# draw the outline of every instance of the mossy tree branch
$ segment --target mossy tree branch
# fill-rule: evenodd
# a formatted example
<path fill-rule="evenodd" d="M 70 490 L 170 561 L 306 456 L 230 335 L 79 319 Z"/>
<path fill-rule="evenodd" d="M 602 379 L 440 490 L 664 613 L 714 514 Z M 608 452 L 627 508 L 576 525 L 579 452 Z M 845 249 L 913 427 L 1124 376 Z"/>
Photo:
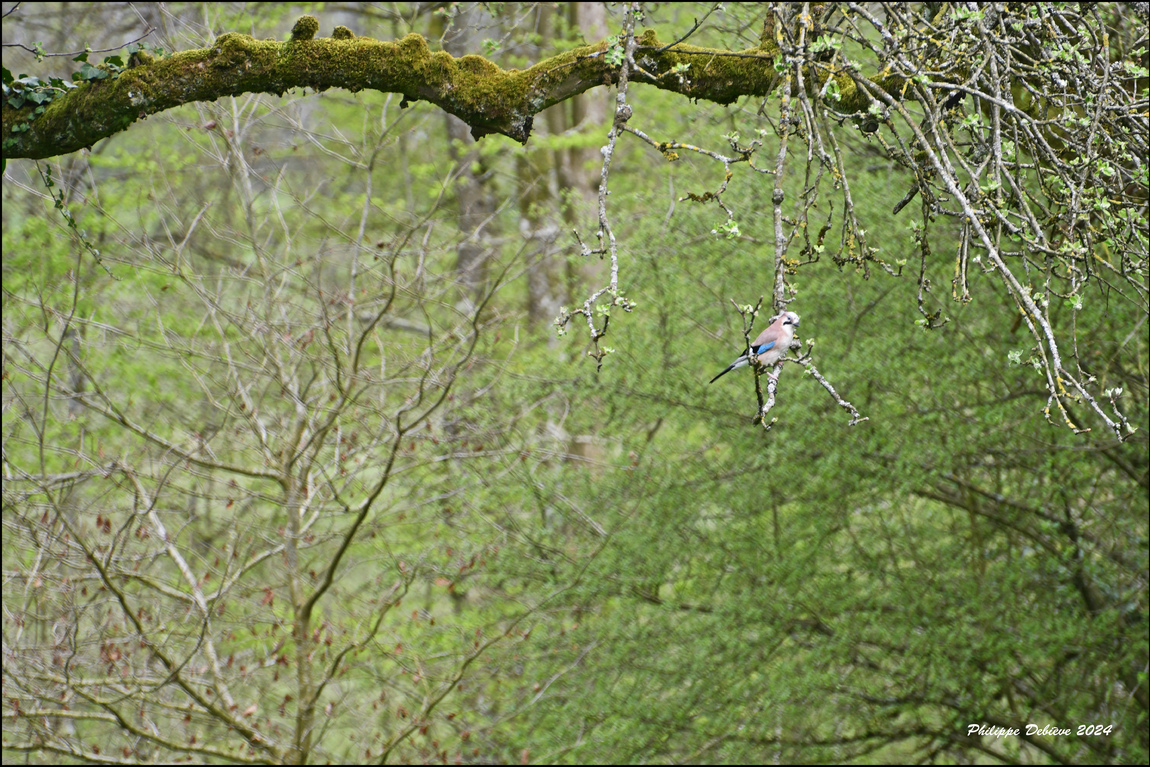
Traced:
<path fill-rule="evenodd" d="M 504 70 L 477 54 L 456 58 L 445 52 L 432 52 L 423 36 L 412 34 L 392 43 L 356 36 L 341 26 L 331 38 L 313 38 L 319 22 L 306 15 L 297 22 L 290 41 L 259 40 L 236 32 L 222 35 L 208 48 L 189 50 L 129 69 L 112 78 L 90 81 L 52 102 L 40 116 L 30 120 L 32 104 L 19 109 L 3 106 L 4 157 L 41 159 L 74 152 L 127 128 L 133 121 L 183 104 L 248 93 L 282 94 L 294 88 L 370 90 L 402 94 L 406 102 L 425 100 L 466 121 L 476 137 L 498 132 L 523 143 L 530 137 L 534 114 L 599 85 L 614 84 L 619 69 L 608 61 L 609 40 L 572 49 L 523 70 Z M 726 104 L 742 96 L 766 96 L 779 79 L 775 67 L 779 47 L 768 37 L 759 47 L 736 52 L 661 42 L 652 29 L 639 38 L 633 80 L 690 97 Z M 24 122 L 27 130 L 11 130 Z"/>

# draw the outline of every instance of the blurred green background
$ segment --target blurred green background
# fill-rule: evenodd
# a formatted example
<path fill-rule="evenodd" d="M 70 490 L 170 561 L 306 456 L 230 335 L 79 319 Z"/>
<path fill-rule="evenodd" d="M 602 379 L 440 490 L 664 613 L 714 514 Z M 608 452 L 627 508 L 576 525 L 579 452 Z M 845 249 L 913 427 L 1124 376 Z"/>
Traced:
<path fill-rule="evenodd" d="M 496 135 L 473 144 L 435 107 L 373 92 L 243 96 L 157 114 L 85 152 L 44 162 L 102 265 L 65 225 L 32 161 L 9 161 L 3 187 L 5 698 L 5 758 L 62 742 L 134 759 L 210 742 L 240 755 L 242 742 L 170 683 L 137 641 L 146 632 L 210 684 L 205 636 L 251 725 L 287 743 L 301 701 L 299 664 L 312 664 L 317 717 L 312 760 L 618 762 L 1147 762 L 1147 340 L 1145 308 L 1095 284 L 1080 307 L 1059 306 L 1054 321 L 1074 331 L 1080 363 L 1120 398 L 1138 434 L 1123 444 L 1100 427 L 1078 436 L 1050 416 L 1042 374 L 1026 363 L 1032 344 L 997 276 L 973 269 L 969 304 L 950 300 L 957 231 L 946 221 L 932 222 L 927 308 L 949 320 L 934 331 L 917 322 L 920 204 L 890 215 L 912 181 L 849 122 L 837 130 L 866 239 L 901 277 L 832 260 L 842 209 L 826 176 L 810 229 L 832 217 L 827 253 L 787 279 L 815 366 L 869 420 L 857 425 L 799 365 L 784 366 L 770 431 L 750 424 L 757 403 L 748 369 L 707 384 L 744 347 L 738 305 L 765 300 L 754 334 L 769 316 L 774 264 L 771 178 L 738 165 L 724 197 L 740 232 L 728 238 L 719 206 L 683 199 L 719 188 L 723 166 L 685 150 L 674 163 L 625 134 L 611 166 L 609 216 L 619 242 L 621 287 L 638 308 L 613 314 L 601 371 L 588 356 L 585 323 L 558 339 L 552 319 L 605 281 L 605 264 L 581 258 L 571 228 L 590 243 L 609 92 L 599 88 L 542 116 L 526 149 Z M 49 51 L 103 48 L 134 37 L 146 19 L 167 51 L 198 47 L 227 30 L 283 40 L 299 12 L 385 40 L 414 31 L 515 68 L 599 35 L 574 6 L 406 4 L 220 4 L 126 7 L 39 4 L 4 22 L 5 39 L 42 40 Z M 632 128 L 726 153 L 725 134 L 767 132 L 757 164 L 773 168 L 777 98 L 717 106 L 634 85 Z M 312 651 L 297 650 L 292 605 L 322 581 L 363 501 L 387 477 L 317 608 Z M 713 14 L 692 42 L 737 50 L 757 44 L 763 7 L 734 3 Z M 157 724 L 172 747 L 146 746 L 96 702 L 64 690 L 105 675 L 98 697 Z M 211 600 L 210 620 L 201 620 L 146 511 L 157 513 Z M 1105 735 L 1023 738 L 968 737 L 967 726 L 1114 726 Z M 711 6 L 648 5 L 645 24 L 674 40 Z M 352 352 L 331 353 L 362 333 L 390 295 L 387 314 L 367 332 L 355 402 L 339 400 Z M 316 458 L 293 503 L 273 476 L 291 456 Z M 787 201 L 805 187 L 805 140 L 792 137 Z M 7 69 L 62 75 L 70 59 L 20 60 L 6 48 Z M 289 513 L 305 520 L 297 563 L 281 549 Z M 118 575 L 127 603 L 107 594 L 92 559 Z M 213 463 L 251 467 L 248 477 L 179 459 L 172 446 Z M 468 242 L 481 254 L 472 274 L 460 270 Z M 616 34 L 620 7 L 598 19 Z M 62 705 L 93 718 L 55 719 Z"/>

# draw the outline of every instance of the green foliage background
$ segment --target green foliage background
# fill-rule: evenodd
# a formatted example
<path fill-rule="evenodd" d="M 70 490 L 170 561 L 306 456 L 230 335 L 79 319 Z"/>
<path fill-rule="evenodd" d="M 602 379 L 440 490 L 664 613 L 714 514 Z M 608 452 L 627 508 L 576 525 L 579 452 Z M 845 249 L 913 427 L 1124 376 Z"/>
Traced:
<path fill-rule="evenodd" d="M 1077 353 L 1098 379 L 1126 388 L 1121 402 L 1140 432 L 1122 445 L 1097 430 L 1081 436 L 1046 421 L 1042 375 L 1024 363 L 1030 344 L 997 280 L 974 271 L 971 304 L 951 302 L 942 278 L 929 300 L 950 322 L 930 332 L 917 323 L 915 205 L 890 215 L 910 182 L 848 126 L 842 130 L 858 214 L 887 263 L 909 262 L 901 279 L 822 261 L 798 269 L 794 303 L 818 368 L 869 420 L 857 426 L 797 364 L 784 368 L 771 431 L 749 425 L 756 404 L 749 371 L 706 383 L 744 344 L 735 303 L 753 303 L 772 289 L 771 179 L 739 171 L 723 200 L 736 211 L 740 237 L 715 236 L 723 211 L 679 198 L 717 188 L 723 168 L 687 153 L 674 164 L 625 135 L 611 173 L 610 217 L 620 240 L 623 288 L 639 309 L 611 319 L 610 354 L 600 372 L 584 354 L 585 327 L 556 340 L 553 328 L 528 324 L 516 157 L 570 143 L 600 146 L 606 126 L 533 139 L 527 151 L 497 136 L 482 140 L 477 158 L 498 207 L 489 275 L 508 274 L 484 312 L 476 356 L 460 374 L 459 393 L 399 450 L 402 470 L 386 487 L 324 610 L 335 645 L 357 632 L 396 573 L 403 573 L 405 602 L 383 616 L 385 636 L 355 652 L 349 675 L 325 694 L 334 707 L 316 740 L 325 758 L 364 762 L 422 701 L 419 675 L 446 680 L 476 643 L 515 630 L 461 670 L 461 682 L 393 758 L 566 762 L 942 761 L 1007 758 L 1021 761 L 1147 763 L 1147 337 L 1143 310 L 1099 287 L 1059 319 L 1077 328 Z M 327 92 L 183 108 L 137 125 L 84 157 L 61 158 L 69 206 L 108 269 L 81 255 L 30 165 L 10 162 L 4 183 L 4 473 L 76 471 L 103 456 L 145 455 L 137 434 L 50 396 L 46 420 L 33 418 L 45 398 L 29 359 L 50 359 L 76 290 L 86 369 L 139 422 L 177 444 L 214 422 L 205 390 L 226 377 L 210 358 L 224 347 L 258 367 L 260 351 L 239 327 L 213 333 L 194 285 L 216 285 L 233 311 L 260 301 L 266 286 L 250 271 L 256 242 L 288 286 L 281 332 L 299 336 L 322 315 L 312 285 L 347 282 L 347 245 L 372 182 L 367 239 L 398 247 L 396 314 L 449 335 L 459 328 L 453 169 L 442 114 L 380 95 Z M 206 491 L 191 471 L 176 469 L 163 516 L 209 571 L 221 535 L 274 541 L 283 524 L 271 481 L 213 479 Z M 217 611 L 222 655 L 256 660 L 290 631 L 291 609 L 276 559 L 252 569 Z M 718 107 L 634 87 L 634 123 L 655 137 L 719 148 L 725 133 L 770 129 L 754 102 Z M 5 606 L 25 600 L 45 497 L 5 481 Z M 387 407 L 414 395 L 424 343 L 415 334 L 382 328 L 366 364 L 401 371 L 346 429 L 384 429 Z M 212 28 L 282 36 L 300 9 L 325 17 L 326 5 L 288 8 L 212 6 Z M 122 481 L 77 487 L 78 525 L 97 537 L 96 514 L 129 525 L 133 495 Z M 995 740 L 966 737 L 967 725 L 1115 725 L 1106 736 Z M 243 677 L 265 716 L 288 726 L 290 678 L 274 665 Z M 757 36 L 759 9 L 730 5 L 697 42 L 737 49 Z M 385 38 L 445 24 L 405 6 L 382 20 L 356 17 L 357 33 Z M 246 209 L 220 132 L 240 126 L 247 158 L 264 184 Z M 175 264 L 163 233 L 207 210 L 190 261 Z M 508 35 L 492 58 L 505 67 L 520 63 L 517 45 L 566 46 L 567 40 Z M 652 6 L 648 24 L 685 29 L 696 10 Z M 212 443 L 220 459 L 251 457 L 251 437 L 224 435 Z M 957 243 L 940 222 L 931 242 L 943 276 Z M 366 265 L 358 301 L 385 284 L 384 258 Z M 120 743 L 97 723 L 77 722 L 77 733 L 106 740 L 107 753 Z M 336 508 L 314 531 L 322 540 L 347 525 Z M 203 30 L 189 22 L 173 35 L 190 48 Z M 5 747 L 23 736 L 18 717 L 5 719 Z M 575 435 L 593 447 L 588 462 L 571 457 Z M 264 410 L 287 423 L 293 408 L 287 400 Z M 320 344 L 302 351 L 323 379 Z M 557 258 L 578 259 L 576 246 L 560 237 Z M 310 555 L 320 568 L 332 549 L 318 544 Z M 548 198 L 541 214 L 558 222 L 558 204 Z M 789 189 L 804 182 L 796 163 Z"/>

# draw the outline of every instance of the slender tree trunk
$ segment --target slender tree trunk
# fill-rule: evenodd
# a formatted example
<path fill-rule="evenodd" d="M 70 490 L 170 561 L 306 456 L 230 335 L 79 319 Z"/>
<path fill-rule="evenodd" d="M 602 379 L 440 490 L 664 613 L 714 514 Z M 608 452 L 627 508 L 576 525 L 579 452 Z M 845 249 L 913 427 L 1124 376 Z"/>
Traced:
<path fill-rule="evenodd" d="M 565 258 L 574 245 L 573 228 L 585 236 L 597 226 L 598 143 L 591 146 L 527 150 L 518 164 L 521 230 L 536 242 L 528 250 L 528 317 L 533 325 L 550 323 L 563 305 L 602 275 L 603 267 L 599 261 L 571 261 Z M 553 136 L 582 132 L 592 132 L 606 123 L 609 95 L 605 89 L 595 89 L 544 111 L 535 125 L 537 133 L 544 131 Z M 600 40 L 607 34 L 606 12 L 602 3 L 568 3 L 557 12 L 552 6 L 540 6 L 537 28 L 545 33 L 556 34 L 566 29 L 579 29 L 585 41 Z M 562 220 L 544 218 L 542 210 L 561 210 Z M 553 197 L 559 197 L 559 206 L 546 204 Z M 535 46 L 538 55 L 542 46 Z"/>
<path fill-rule="evenodd" d="M 468 124 L 448 113 L 445 117 L 450 146 L 449 153 L 456 166 L 455 179 L 455 196 L 459 211 L 458 222 L 461 237 L 457 250 L 457 269 L 461 292 L 468 302 L 475 302 L 484 282 L 486 262 L 489 252 L 485 242 L 496 206 L 491 192 L 487 187 L 487 175 Z M 486 16 L 477 6 L 467 6 L 453 21 L 451 31 L 444 37 L 444 50 L 459 58 L 475 51 L 480 44 L 479 19 Z"/>

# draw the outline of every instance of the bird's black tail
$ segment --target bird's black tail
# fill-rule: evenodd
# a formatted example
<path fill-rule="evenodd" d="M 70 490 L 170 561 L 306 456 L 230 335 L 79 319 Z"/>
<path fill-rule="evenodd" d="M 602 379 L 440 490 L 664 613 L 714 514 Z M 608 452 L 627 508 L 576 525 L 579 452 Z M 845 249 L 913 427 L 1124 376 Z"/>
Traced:
<path fill-rule="evenodd" d="M 721 377 L 735 368 L 737 363 L 734 363 L 714 377 L 709 383 L 713 383 Z"/>

